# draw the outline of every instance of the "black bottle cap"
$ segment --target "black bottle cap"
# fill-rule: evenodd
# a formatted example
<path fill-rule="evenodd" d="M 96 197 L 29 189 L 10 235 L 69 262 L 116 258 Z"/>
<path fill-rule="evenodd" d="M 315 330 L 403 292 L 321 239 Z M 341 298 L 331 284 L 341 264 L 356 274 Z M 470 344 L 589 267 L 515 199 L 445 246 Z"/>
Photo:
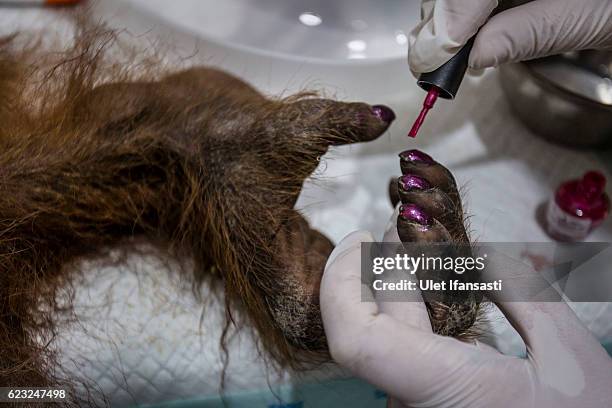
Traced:
<path fill-rule="evenodd" d="M 460 50 L 456 55 L 437 69 L 431 72 L 420 74 L 417 84 L 423 89 L 427 91 L 434 85 L 439 89 L 439 97 L 446 99 L 454 99 L 462 81 L 468 66 L 469 55 L 473 45 L 475 37 L 472 37 Z"/>

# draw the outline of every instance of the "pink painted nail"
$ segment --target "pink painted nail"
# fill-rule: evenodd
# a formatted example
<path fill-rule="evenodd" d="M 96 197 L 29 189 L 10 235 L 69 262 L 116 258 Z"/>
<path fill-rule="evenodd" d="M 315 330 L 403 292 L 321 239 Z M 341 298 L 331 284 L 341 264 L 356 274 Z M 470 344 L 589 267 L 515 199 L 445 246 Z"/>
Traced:
<path fill-rule="evenodd" d="M 376 105 L 371 107 L 373 112 L 378 118 L 387 123 L 391 123 L 396 117 L 396 116 L 392 109 L 384 105 Z"/>
<path fill-rule="evenodd" d="M 430 226 L 433 222 L 432 217 L 425 213 L 423 209 L 418 206 L 414 204 L 407 204 L 400 206 L 400 216 L 408 221 L 415 222 L 422 225 L 426 226 Z"/>
<path fill-rule="evenodd" d="M 414 175 L 404 175 L 398 179 L 399 184 L 400 188 L 406 191 L 417 190 L 426 190 L 432 188 L 428 181 L 421 177 Z"/>
<path fill-rule="evenodd" d="M 409 150 L 399 153 L 399 157 L 403 160 L 414 162 L 418 162 L 428 164 L 434 164 L 435 162 L 432 157 L 421 151 L 416 149 Z"/>

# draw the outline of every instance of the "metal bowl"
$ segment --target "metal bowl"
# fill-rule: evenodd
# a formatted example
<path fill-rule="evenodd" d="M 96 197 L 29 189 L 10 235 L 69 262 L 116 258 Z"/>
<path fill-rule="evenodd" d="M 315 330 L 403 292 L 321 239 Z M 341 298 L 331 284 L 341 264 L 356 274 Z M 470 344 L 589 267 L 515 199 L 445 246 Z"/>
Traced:
<path fill-rule="evenodd" d="M 581 51 L 520 63 L 504 65 L 500 67 L 500 82 L 513 111 L 524 123 L 529 128 L 537 134 L 555 143 L 578 147 L 599 147 L 612 145 L 612 52 L 594 51 Z"/>

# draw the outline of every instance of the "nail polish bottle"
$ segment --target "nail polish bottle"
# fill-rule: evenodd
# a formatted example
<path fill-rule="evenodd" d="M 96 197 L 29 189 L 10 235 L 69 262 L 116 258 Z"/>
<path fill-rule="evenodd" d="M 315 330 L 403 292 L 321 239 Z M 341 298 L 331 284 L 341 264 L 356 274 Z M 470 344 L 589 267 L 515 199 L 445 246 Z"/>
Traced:
<path fill-rule="evenodd" d="M 548 234 L 553 238 L 560 241 L 574 241 L 583 239 L 603 222 L 609 213 L 610 205 L 610 200 L 605 191 L 606 177 L 598 171 L 589 171 L 580 179 L 569 180 L 561 184 L 557 189 L 554 196 L 549 200 L 546 216 L 546 226 Z"/>

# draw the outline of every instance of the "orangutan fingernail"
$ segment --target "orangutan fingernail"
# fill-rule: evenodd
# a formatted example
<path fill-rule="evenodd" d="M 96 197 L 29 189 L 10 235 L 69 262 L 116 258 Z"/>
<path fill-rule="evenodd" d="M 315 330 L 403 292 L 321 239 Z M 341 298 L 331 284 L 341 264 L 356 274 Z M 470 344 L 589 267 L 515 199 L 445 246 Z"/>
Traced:
<path fill-rule="evenodd" d="M 409 150 L 399 153 L 399 157 L 403 160 L 414 162 L 418 162 L 426 164 L 434 164 L 435 162 L 432 157 L 421 151 L 416 149 Z"/>
<path fill-rule="evenodd" d="M 373 105 L 372 108 L 373 113 L 380 119 L 385 122 L 388 123 L 392 122 L 396 117 L 396 116 L 392 109 L 384 105 Z"/>
<path fill-rule="evenodd" d="M 428 226 L 432 225 L 433 220 L 423 209 L 418 206 L 414 204 L 405 204 L 400 206 L 399 213 L 401 217 L 408 221 L 415 222 L 421 225 Z"/>
<path fill-rule="evenodd" d="M 398 179 L 399 187 L 405 191 L 418 190 L 426 190 L 431 188 L 431 185 L 424 178 L 414 175 L 404 175 Z"/>

